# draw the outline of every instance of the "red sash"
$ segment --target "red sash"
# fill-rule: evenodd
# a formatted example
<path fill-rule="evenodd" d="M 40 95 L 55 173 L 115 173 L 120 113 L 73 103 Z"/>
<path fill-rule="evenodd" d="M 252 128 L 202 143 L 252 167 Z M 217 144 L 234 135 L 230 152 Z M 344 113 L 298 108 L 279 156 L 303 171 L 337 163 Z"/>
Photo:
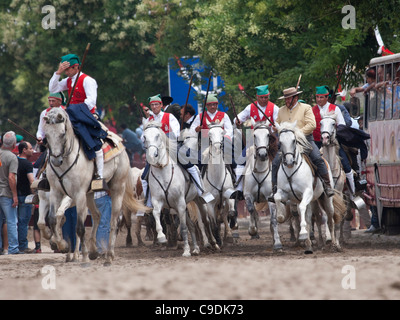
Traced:
<path fill-rule="evenodd" d="M 254 119 L 255 122 L 265 121 L 267 120 L 265 116 L 263 115 L 261 119 L 259 116 L 259 111 L 257 107 L 254 103 L 251 104 L 250 113 L 250 117 Z M 273 124 L 274 122 L 273 116 L 274 108 L 274 103 L 268 101 L 268 103 L 264 113 L 270 119 Z M 271 126 L 271 122 L 269 125 Z"/>
<path fill-rule="evenodd" d="M 317 105 L 312 108 L 315 117 L 316 123 L 316 128 L 313 132 L 314 141 L 321 141 L 321 134 L 320 129 L 321 127 L 320 122 L 322 118 L 320 114 L 320 110 L 318 105 Z M 328 110 L 328 112 L 334 112 L 336 107 L 336 105 L 332 104 L 330 104 Z"/>
<path fill-rule="evenodd" d="M 75 88 L 74 93 L 71 99 L 70 104 L 80 104 L 85 102 L 86 96 L 87 98 L 83 84 L 84 79 L 89 75 L 83 74 L 81 74 L 78 79 L 77 84 Z M 67 81 L 68 92 L 68 96 L 72 95 L 71 94 L 73 84 L 72 83 L 72 78 L 68 78 Z M 89 111 L 93 114 L 95 112 L 95 108 L 93 108 Z"/>
<path fill-rule="evenodd" d="M 207 124 L 207 119 L 210 123 L 212 122 L 216 122 L 217 120 L 220 122 L 224 119 L 225 113 L 220 111 L 217 111 L 217 112 L 213 119 L 211 119 L 207 111 L 205 114 L 201 128 L 202 129 L 208 130 L 209 128 Z M 203 137 L 207 138 L 208 136 L 208 131 L 203 131 L 202 136 Z M 199 116 L 201 120 L 202 114 L 202 113 Z"/>
<path fill-rule="evenodd" d="M 161 120 L 161 128 L 165 134 L 168 134 L 170 131 L 169 113 L 164 113 L 164 114 Z M 149 118 L 149 121 L 154 121 L 154 117 L 152 114 Z"/>

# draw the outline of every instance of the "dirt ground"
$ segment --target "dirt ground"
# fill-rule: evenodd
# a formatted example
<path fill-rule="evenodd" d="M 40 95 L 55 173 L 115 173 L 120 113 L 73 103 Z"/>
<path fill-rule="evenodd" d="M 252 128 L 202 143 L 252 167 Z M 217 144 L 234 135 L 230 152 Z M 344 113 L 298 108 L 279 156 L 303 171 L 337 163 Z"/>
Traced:
<path fill-rule="evenodd" d="M 273 299 L 400 299 L 400 236 L 390 236 L 365 234 L 363 230 L 355 230 L 341 252 L 331 252 L 328 248 L 315 250 L 313 255 L 305 255 L 302 248 L 296 246 L 290 241 L 289 228 L 287 224 L 280 225 L 280 232 L 284 250 L 283 254 L 273 252 L 268 217 L 261 217 L 260 239 L 252 241 L 247 233 L 248 219 L 243 218 L 239 220 L 238 238 L 231 244 L 225 245 L 220 253 L 203 252 L 199 255 L 186 258 L 182 257 L 182 248 L 160 248 L 145 240 L 146 247 L 138 247 L 135 237 L 133 247 L 129 248 L 125 247 L 126 229 L 117 237 L 116 258 L 112 266 L 104 267 L 101 259 L 84 264 L 80 262 L 66 263 L 64 254 L 52 253 L 47 240 L 42 240 L 42 254 L 9 255 L 0 256 L 0 299 L 139 299 L 190 300 L 194 299 L 219 300 L 242 299 L 250 300 Z M 146 231 L 142 228 L 143 239 Z M 28 233 L 32 237 L 32 229 Z M 30 241 L 30 247 L 35 246 Z"/>

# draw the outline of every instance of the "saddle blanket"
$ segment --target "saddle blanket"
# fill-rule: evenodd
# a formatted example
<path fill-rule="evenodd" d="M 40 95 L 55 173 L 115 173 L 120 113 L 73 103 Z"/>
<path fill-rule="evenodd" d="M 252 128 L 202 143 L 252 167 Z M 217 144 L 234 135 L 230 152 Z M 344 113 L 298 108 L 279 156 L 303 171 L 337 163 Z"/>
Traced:
<path fill-rule="evenodd" d="M 122 138 L 110 131 L 107 131 L 107 137 L 104 142 L 102 148 L 104 156 L 104 163 L 105 163 L 109 161 L 118 155 L 123 151 L 125 150 L 125 147 L 122 142 Z"/>

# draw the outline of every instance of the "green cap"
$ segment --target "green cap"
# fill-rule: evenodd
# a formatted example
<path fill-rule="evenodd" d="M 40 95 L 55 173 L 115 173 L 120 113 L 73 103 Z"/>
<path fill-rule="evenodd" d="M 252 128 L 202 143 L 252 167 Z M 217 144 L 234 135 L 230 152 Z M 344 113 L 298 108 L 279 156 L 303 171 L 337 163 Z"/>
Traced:
<path fill-rule="evenodd" d="M 208 95 L 207 98 L 206 104 L 214 103 L 218 103 L 219 102 L 217 96 L 212 94 L 210 95 Z"/>
<path fill-rule="evenodd" d="M 270 93 L 268 89 L 268 85 L 261 85 L 256 87 L 257 93 L 258 96 L 269 95 Z"/>
<path fill-rule="evenodd" d="M 50 97 L 61 100 L 61 104 L 64 105 L 65 105 L 65 97 L 63 93 L 61 92 L 57 92 L 59 93 L 50 93 L 48 97 L 49 99 Z"/>
<path fill-rule="evenodd" d="M 316 95 L 324 95 L 329 94 L 329 87 L 326 85 L 322 86 L 316 87 Z"/>
<path fill-rule="evenodd" d="M 23 140 L 23 136 L 16 134 L 16 139 L 17 143 L 22 141 Z"/>
<path fill-rule="evenodd" d="M 81 64 L 81 62 L 79 58 L 76 54 L 70 54 L 63 56 L 61 59 L 61 63 L 65 62 L 69 62 L 71 67 L 72 66 L 75 64 Z"/>
<path fill-rule="evenodd" d="M 150 105 L 153 102 L 158 102 L 162 103 L 161 94 L 159 94 L 148 98 L 148 101 Z"/>

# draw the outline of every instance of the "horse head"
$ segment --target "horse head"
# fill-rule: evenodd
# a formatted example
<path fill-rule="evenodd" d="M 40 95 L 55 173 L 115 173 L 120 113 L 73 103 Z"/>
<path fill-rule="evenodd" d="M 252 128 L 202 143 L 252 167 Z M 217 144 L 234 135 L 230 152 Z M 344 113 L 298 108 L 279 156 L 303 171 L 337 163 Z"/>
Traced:
<path fill-rule="evenodd" d="M 255 156 L 259 158 L 261 161 L 265 161 L 267 159 L 268 153 L 270 135 L 270 131 L 269 127 L 264 121 L 262 122 L 258 122 L 256 123 L 252 118 L 253 130 L 254 143 L 255 151 Z"/>
<path fill-rule="evenodd" d="M 222 150 L 224 143 L 224 139 L 225 131 L 223 127 L 223 119 L 221 122 L 215 123 L 211 123 L 207 121 L 207 124 L 209 128 L 209 144 L 211 153 L 215 155 L 219 154 L 223 151 Z"/>
<path fill-rule="evenodd" d="M 57 167 L 61 166 L 65 157 L 65 151 L 67 147 L 68 141 L 68 137 L 70 134 L 74 135 L 67 113 L 61 108 L 52 108 L 48 113 L 43 119 L 45 123 L 45 134 L 48 144 L 50 159 L 53 165 Z"/>
<path fill-rule="evenodd" d="M 165 153 L 166 145 L 165 146 L 166 137 L 164 133 L 161 129 L 161 124 L 151 121 L 145 125 L 143 133 L 144 145 L 146 152 L 146 159 L 151 165 L 156 166 L 162 166 L 164 158 Z"/>
<path fill-rule="evenodd" d="M 333 143 L 336 138 L 336 115 L 333 111 L 328 113 L 321 113 L 321 118 L 322 118 L 320 122 L 321 141 L 323 146 L 327 146 Z"/>

